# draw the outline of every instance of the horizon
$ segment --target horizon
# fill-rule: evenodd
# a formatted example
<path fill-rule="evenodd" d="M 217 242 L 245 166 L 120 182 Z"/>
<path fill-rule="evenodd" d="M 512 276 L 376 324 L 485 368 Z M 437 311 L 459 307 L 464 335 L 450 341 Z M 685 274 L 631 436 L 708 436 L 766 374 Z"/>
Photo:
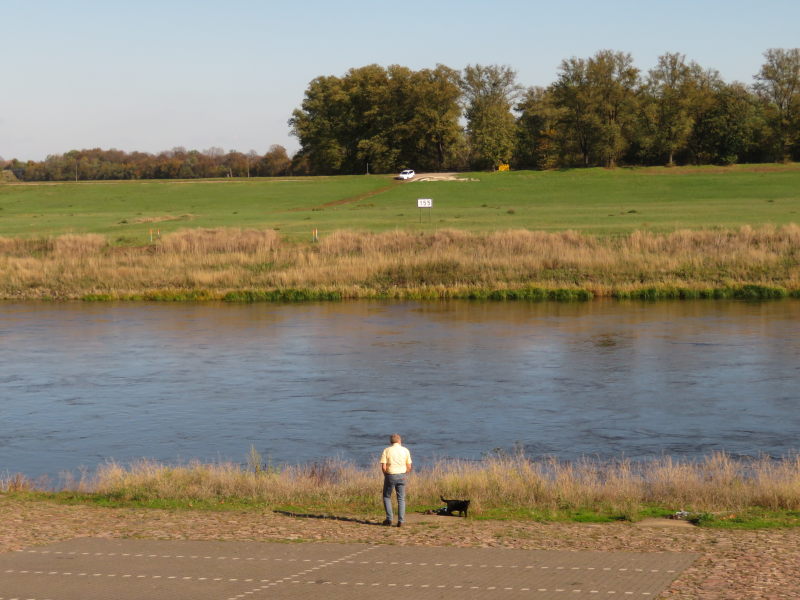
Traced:
<path fill-rule="evenodd" d="M 264 154 L 273 143 L 284 146 L 291 155 L 300 147 L 287 125 L 292 110 L 300 106 L 309 81 L 321 75 L 343 75 L 348 69 L 371 64 L 400 64 L 416 70 L 442 64 L 459 70 L 470 64 L 505 64 L 516 70 L 522 86 L 546 86 L 554 81 L 560 62 L 573 56 L 586 57 L 606 48 L 630 53 L 643 76 L 664 52 L 678 52 L 707 69 L 719 70 L 722 79 L 751 85 L 768 48 L 799 46 L 794 25 L 800 17 L 800 4 L 774 0 L 753 6 L 740 0 L 725 2 L 712 0 L 699 7 L 687 0 L 676 1 L 668 11 L 625 0 L 601 6 L 582 0 L 566 18 L 560 9 L 514 0 L 488 12 L 482 3 L 444 1 L 432 7 L 417 0 L 405 3 L 402 11 L 357 0 L 345 0 L 333 6 L 317 0 L 305 3 L 302 11 L 245 0 L 235 0 L 222 11 L 211 2 L 178 0 L 164 4 L 146 0 L 134 6 L 112 6 L 92 0 L 80 0 L 68 6 L 50 0 L 37 4 L 36 11 L 21 4 L 4 9 L 5 22 L 13 24 L 0 41 L 0 51 L 14 58 L 6 68 L 4 93 L 0 94 L 0 155 L 5 159 L 36 160 L 74 150 L 99 148 L 156 154 L 178 147 L 203 151 L 212 147 Z"/>

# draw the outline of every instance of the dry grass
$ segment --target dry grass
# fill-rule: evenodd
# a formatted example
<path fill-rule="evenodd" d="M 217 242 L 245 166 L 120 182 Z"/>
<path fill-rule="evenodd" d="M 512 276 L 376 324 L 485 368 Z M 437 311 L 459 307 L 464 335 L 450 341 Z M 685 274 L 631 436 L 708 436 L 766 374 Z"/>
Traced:
<path fill-rule="evenodd" d="M 15 474 L 7 474 L 3 476 L 0 476 L 0 492 L 5 493 L 30 492 L 36 488 L 36 484 L 31 480 L 22 474 L 17 473 Z"/>
<path fill-rule="evenodd" d="M 277 233 L 271 230 L 211 229 L 198 228 L 179 231 L 165 236 L 157 248 L 162 255 L 202 256 L 208 254 L 246 254 L 256 257 L 265 253 L 273 252 L 279 246 L 279 239 Z"/>
<path fill-rule="evenodd" d="M 473 512 L 490 511 L 521 515 L 548 515 L 585 510 L 633 518 L 648 505 L 667 509 L 712 512 L 741 511 L 751 507 L 779 511 L 800 511 L 800 456 L 772 459 L 735 460 L 720 452 L 696 461 L 681 461 L 668 457 L 642 462 L 625 460 L 603 461 L 588 458 L 572 463 L 554 459 L 535 461 L 522 455 L 494 457 L 480 462 L 453 461 L 441 462 L 431 468 L 412 473 L 410 482 L 411 504 L 417 506 L 439 506 L 439 496 L 471 499 Z M 274 507 L 295 506 L 332 512 L 373 512 L 380 484 L 378 472 L 339 461 L 271 469 L 227 463 L 172 466 L 144 460 L 129 466 L 107 462 L 93 477 L 65 483 L 66 488 L 122 500 L 148 501 L 159 500 L 202 501 L 217 500 L 260 502 Z M 0 481 L 0 491 L 24 490 L 35 486 L 18 477 Z"/>
<path fill-rule="evenodd" d="M 446 229 L 428 235 L 396 230 L 382 233 L 335 232 L 317 244 L 295 245 L 282 241 L 275 231 L 228 229 L 189 229 L 166 235 L 151 246 L 118 247 L 99 234 L 67 235 L 44 239 L 0 238 L 0 298 L 80 298 L 87 294 L 108 294 L 119 297 L 161 290 L 204 290 L 219 298 L 230 290 L 296 288 L 336 291 L 343 297 L 445 297 L 474 289 L 511 289 L 529 286 L 588 290 L 598 297 L 647 287 L 704 289 L 741 285 L 781 286 L 791 290 L 800 289 L 800 228 L 796 224 L 781 227 L 743 228 L 735 230 L 676 231 L 665 235 L 639 231 L 619 237 L 598 237 L 569 231 L 557 233 L 523 230 L 478 234 Z"/>

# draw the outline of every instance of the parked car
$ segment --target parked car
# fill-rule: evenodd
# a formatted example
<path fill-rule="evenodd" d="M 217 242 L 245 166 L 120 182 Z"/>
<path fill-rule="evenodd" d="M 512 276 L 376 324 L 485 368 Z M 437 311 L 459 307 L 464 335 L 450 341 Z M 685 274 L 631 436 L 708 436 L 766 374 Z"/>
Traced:
<path fill-rule="evenodd" d="M 404 170 L 399 174 L 398 179 L 405 180 L 413 179 L 416 175 L 414 170 L 410 169 L 405 169 L 407 170 Z"/>

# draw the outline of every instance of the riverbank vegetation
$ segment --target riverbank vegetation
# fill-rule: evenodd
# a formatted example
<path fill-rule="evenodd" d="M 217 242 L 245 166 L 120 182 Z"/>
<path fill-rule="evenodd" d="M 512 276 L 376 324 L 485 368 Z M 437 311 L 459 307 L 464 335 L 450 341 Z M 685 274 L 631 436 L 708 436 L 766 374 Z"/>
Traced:
<path fill-rule="evenodd" d="M 0 297 L 7 299 L 164 300 L 290 301 L 377 298 L 398 299 L 585 300 L 595 297 L 638 298 L 739 298 L 760 299 L 800 296 L 800 226 L 789 225 L 781 227 L 741 228 L 733 230 L 681 231 L 659 234 L 638 231 L 622 236 L 592 236 L 571 231 L 552 233 L 521 230 L 483 234 L 452 230 L 424 233 L 393 231 L 378 233 L 335 232 L 316 243 L 288 243 L 272 230 L 200 229 L 178 231 L 144 246 L 115 247 L 107 237 L 99 234 L 65 235 L 43 239 L 0 238 Z"/>
<path fill-rule="evenodd" d="M 485 519 L 524 519 L 542 521 L 634 521 L 646 517 L 679 515 L 697 524 L 720 527 L 800 526 L 800 457 L 737 459 L 718 453 L 693 461 L 662 457 L 647 461 L 583 459 L 572 463 L 555 459 L 532 460 L 520 454 L 498 455 L 479 461 L 443 461 L 410 475 L 410 512 L 434 509 L 441 505 L 440 497 L 471 499 L 470 517 Z M 253 448 L 246 464 L 222 463 L 172 466 L 144 460 L 127 466 L 111 462 L 100 467 L 95 475 L 62 482 L 63 488 L 55 493 L 20 476 L 0 479 L 0 491 L 68 502 L 85 502 L 105 505 L 186 508 L 218 510 L 265 509 L 333 517 L 376 516 L 379 510 L 379 475 L 376 469 L 358 467 L 342 461 L 278 467 L 265 464 Z"/>

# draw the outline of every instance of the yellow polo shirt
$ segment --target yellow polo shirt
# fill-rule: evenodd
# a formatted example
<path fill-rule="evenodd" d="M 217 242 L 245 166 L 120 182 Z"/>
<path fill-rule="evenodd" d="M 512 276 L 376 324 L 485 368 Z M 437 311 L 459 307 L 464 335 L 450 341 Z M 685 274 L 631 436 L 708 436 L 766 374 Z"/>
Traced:
<path fill-rule="evenodd" d="M 387 474 L 402 474 L 407 472 L 407 466 L 412 463 L 410 451 L 399 443 L 394 443 L 392 446 L 385 448 L 381 456 L 380 463 L 387 465 Z"/>

